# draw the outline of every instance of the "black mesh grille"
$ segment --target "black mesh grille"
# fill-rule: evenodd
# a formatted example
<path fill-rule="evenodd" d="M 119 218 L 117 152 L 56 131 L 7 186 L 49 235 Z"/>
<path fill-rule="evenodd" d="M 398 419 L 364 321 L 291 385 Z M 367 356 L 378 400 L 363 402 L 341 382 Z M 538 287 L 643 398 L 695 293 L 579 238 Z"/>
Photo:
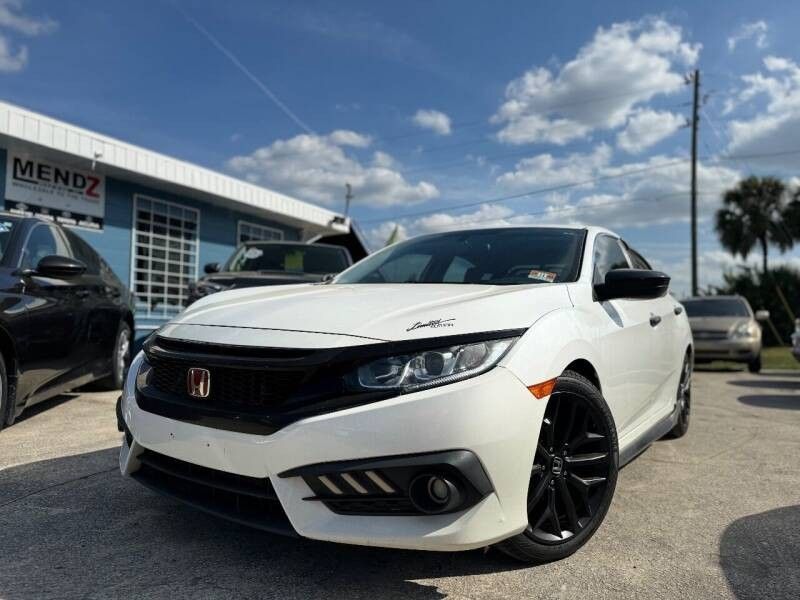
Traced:
<path fill-rule="evenodd" d="M 132 474 L 135 479 L 158 492 L 177 499 L 212 514 L 250 526 L 280 534 L 296 535 L 276 496 L 273 486 L 268 478 L 256 478 L 229 473 L 192 464 L 146 449 L 139 457 L 141 468 Z"/>
<path fill-rule="evenodd" d="M 195 400 L 188 394 L 187 381 L 188 368 L 195 367 L 207 368 L 210 374 L 209 397 L 198 401 L 206 405 L 223 407 L 252 408 L 270 408 L 278 406 L 302 386 L 306 375 L 302 370 L 272 370 L 261 368 L 216 367 L 202 364 L 151 357 L 149 361 L 153 368 L 151 384 L 157 389 L 168 394 L 188 400 Z"/>

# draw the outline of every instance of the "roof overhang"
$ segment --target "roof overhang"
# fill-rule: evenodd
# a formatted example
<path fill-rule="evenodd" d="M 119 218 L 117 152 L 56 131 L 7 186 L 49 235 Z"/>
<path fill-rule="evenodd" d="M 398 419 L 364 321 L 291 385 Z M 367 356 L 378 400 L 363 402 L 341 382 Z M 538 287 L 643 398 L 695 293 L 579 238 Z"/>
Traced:
<path fill-rule="evenodd" d="M 334 235 L 349 232 L 350 220 L 337 213 L 268 189 L 183 161 L 151 151 L 0 101 L 0 146 L 21 154 L 33 154 L 42 158 L 84 170 L 94 170 L 101 174 L 239 211 L 303 230 L 303 237 Z"/>

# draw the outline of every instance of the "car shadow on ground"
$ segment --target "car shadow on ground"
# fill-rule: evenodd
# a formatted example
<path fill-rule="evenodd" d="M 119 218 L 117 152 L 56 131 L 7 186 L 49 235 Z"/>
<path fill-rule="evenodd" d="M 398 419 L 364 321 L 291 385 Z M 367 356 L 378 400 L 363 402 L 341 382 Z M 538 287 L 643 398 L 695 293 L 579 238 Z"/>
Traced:
<path fill-rule="evenodd" d="M 730 385 L 738 387 L 746 387 L 751 388 L 755 387 L 768 389 L 781 390 L 795 390 L 800 391 L 800 380 L 759 379 L 733 380 L 726 382 Z"/>
<path fill-rule="evenodd" d="M 0 595 L 4 600 L 83 597 L 192 598 L 206 597 L 283 598 L 396 598 L 435 599 L 444 597 L 434 582 L 418 583 L 414 581 L 517 570 L 526 567 L 496 552 L 431 553 L 377 549 L 278 537 L 223 521 L 162 497 L 119 475 L 117 468 L 117 448 L 16 466 L 0 471 L 0 551 L 5 559 L 0 565 Z"/>
<path fill-rule="evenodd" d="M 720 563 L 733 594 L 740 600 L 800 598 L 800 505 L 781 508 L 740 518 L 727 527 L 723 533 L 720 545 Z"/>
<path fill-rule="evenodd" d="M 755 395 L 745 395 L 738 398 L 739 402 L 751 406 L 762 408 L 770 408 L 790 410 L 800 410 L 800 395 Z"/>
<path fill-rule="evenodd" d="M 75 398 L 79 397 L 79 393 L 64 393 L 34 405 L 29 408 L 26 408 L 14 421 L 18 423 L 31 418 Z"/>

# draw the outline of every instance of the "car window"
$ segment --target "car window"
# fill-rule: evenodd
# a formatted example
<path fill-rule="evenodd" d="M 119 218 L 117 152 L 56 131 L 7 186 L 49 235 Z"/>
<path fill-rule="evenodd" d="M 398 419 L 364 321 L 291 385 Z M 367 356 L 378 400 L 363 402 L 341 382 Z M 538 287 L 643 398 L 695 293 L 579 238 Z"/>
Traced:
<path fill-rule="evenodd" d="M 594 252 L 594 274 L 593 279 L 594 283 L 601 283 L 605 281 L 605 276 L 609 271 L 618 269 L 631 268 L 619 242 L 617 239 L 607 235 L 601 235 L 596 238 Z"/>
<path fill-rule="evenodd" d="M 100 270 L 100 261 L 97 254 L 86 241 L 73 232 L 68 230 L 64 230 L 72 252 L 72 256 L 85 264 L 87 268 L 87 272 L 91 274 L 99 274 Z"/>
<path fill-rule="evenodd" d="M 264 244 L 253 243 L 240 246 L 228 262 L 224 270 L 233 272 L 256 271 L 268 271 L 322 274 L 337 273 L 347 268 L 348 264 L 345 253 L 339 248 L 314 245 L 268 243 Z"/>
<path fill-rule="evenodd" d="M 750 316 L 750 311 L 747 304 L 741 299 L 735 298 L 710 298 L 708 299 L 686 300 L 681 304 L 683 304 L 689 317 L 746 317 Z"/>
<path fill-rule="evenodd" d="M 586 234 L 584 230 L 555 228 L 504 228 L 459 231 L 423 236 L 394 244 L 364 259 L 340 275 L 334 282 L 343 284 L 386 283 L 474 284 L 489 285 L 522 285 L 569 282 L 576 280 L 580 267 L 580 259 Z"/>
<path fill-rule="evenodd" d="M 37 224 L 31 231 L 23 249 L 23 254 L 20 266 L 24 269 L 34 269 L 41 259 L 47 256 L 55 255 L 62 256 L 71 256 L 66 244 L 59 231 L 47 224 Z"/>
<path fill-rule="evenodd" d="M 628 253 L 631 263 L 632 268 L 642 270 L 652 270 L 652 268 L 648 262 L 642 255 L 625 243 L 625 247 Z"/>

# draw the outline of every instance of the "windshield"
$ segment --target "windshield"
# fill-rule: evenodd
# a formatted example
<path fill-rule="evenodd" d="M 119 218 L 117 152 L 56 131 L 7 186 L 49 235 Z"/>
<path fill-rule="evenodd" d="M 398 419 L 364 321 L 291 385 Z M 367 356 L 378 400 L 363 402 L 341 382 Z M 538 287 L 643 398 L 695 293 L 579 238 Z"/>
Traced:
<path fill-rule="evenodd" d="M 13 229 L 17 221 L 6 218 L 2 218 L 0 221 L 0 260 L 4 256 L 12 235 Z"/>
<path fill-rule="evenodd" d="M 749 317 L 750 313 L 745 302 L 739 299 L 705 299 L 703 300 L 689 300 L 682 302 L 685 308 L 689 317 Z"/>
<path fill-rule="evenodd" d="M 347 268 L 348 262 L 344 254 L 340 248 L 309 245 L 268 243 L 270 244 L 249 244 L 239 247 L 228 262 L 224 270 L 230 272 L 253 271 L 261 271 L 321 274 L 338 273 Z"/>
<path fill-rule="evenodd" d="M 546 228 L 504 228 L 453 232 L 420 237 L 393 245 L 363 260 L 337 278 L 335 283 L 342 284 L 369 283 L 433 283 L 503 285 L 515 285 L 574 281 L 578 275 L 585 232 L 581 230 Z"/>

